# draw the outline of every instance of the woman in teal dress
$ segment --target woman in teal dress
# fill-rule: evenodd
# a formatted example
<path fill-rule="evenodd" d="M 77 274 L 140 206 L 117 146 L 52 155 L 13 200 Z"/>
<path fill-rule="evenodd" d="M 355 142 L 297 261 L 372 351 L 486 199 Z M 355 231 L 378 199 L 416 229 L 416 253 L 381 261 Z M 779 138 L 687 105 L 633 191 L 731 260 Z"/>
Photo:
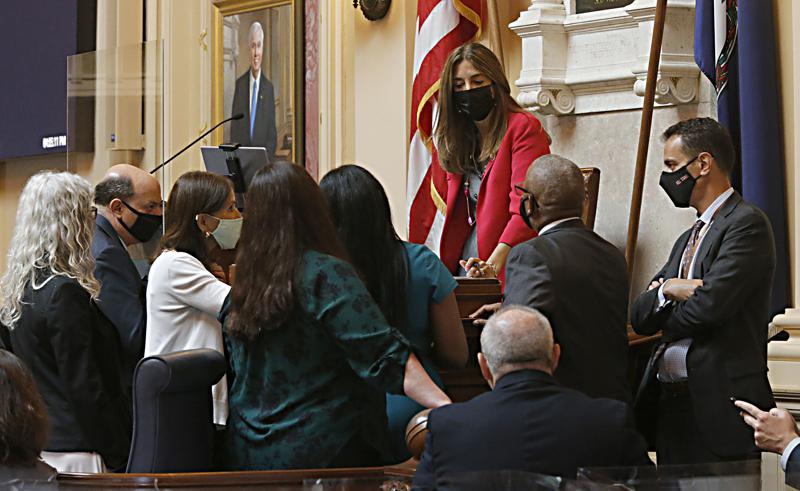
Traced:
<path fill-rule="evenodd" d="M 364 168 L 354 165 L 346 165 L 329 172 L 320 183 L 320 188 L 330 204 L 332 217 L 339 236 L 373 298 L 379 305 L 388 322 L 397 328 L 408 339 L 430 377 L 441 387 L 442 383 L 436 367 L 463 367 L 467 361 L 468 349 L 454 294 L 456 281 L 438 257 L 425 246 L 402 241 L 397 235 L 392 222 L 390 206 L 385 192 L 379 181 Z M 392 464 L 410 458 L 404 436 L 406 425 L 413 416 L 424 408 L 406 395 L 386 394 Z"/>
<path fill-rule="evenodd" d="M 220 314 L 228 360 L 229 406 L 228 433 L 225 439 L 223 459 L 227 468 L 234 470 L 252 470 L 345 467 L 379 465 L 387 458 L 388 442 L 384 392 L 404 393 L 426 407 L 437 407 L 449 403 L 447 396 L 431 381 L 403 335 L 389 325 L 350 263 L 335 233 L 324 198 L 314 180 L 299 166 L 283 162 L 269 164 L 255 175 L 247 195 L 247 211 L 237 253 L 237 274 L 229 297 Z"/>

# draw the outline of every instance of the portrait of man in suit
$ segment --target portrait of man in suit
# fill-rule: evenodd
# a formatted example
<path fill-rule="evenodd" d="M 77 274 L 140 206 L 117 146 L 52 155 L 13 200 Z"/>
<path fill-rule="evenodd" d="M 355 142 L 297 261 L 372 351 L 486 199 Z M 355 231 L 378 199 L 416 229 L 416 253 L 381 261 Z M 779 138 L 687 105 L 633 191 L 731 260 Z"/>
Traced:
<path fill-rule="evenodd" d="M 260 22 L 255 21 L 249 27 L 248 41 L 250 64 L 249 69 L 236 80 L 232 105 L 231 114 L 241 113 L 245 117 L 231 122 L 231 141 L 244 146 L 265 148 L 270 158 L 274 158 L 277 142 L 277 137 L 275 111 L 275 91 L 272 83 L 264 74 L 262 67 L 264 48 L 264 30 Z"/>

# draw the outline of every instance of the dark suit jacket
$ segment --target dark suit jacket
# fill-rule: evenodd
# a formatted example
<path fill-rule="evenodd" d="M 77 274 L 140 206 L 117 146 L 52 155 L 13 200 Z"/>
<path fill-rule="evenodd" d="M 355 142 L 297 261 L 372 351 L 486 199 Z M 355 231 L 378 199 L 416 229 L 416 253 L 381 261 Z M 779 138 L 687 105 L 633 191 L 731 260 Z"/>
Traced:
<path fill-rule="evenodd" d="M 555 376 L 562 385 L 582 391 L 592 397 L 607 397 L 630 402 L 631 392 L 627 376 L 627 357 L 628 351 L 627 328 L 628 291 L 627 269 L 624 257 L 617 248 L 586 227 L 580 220 L 572 220 L 555 226 L 539 236 L 513 248 L 508 257 L 505 296 L 505 305 L 519 304 L 540 310 L 551 322 L 555 338 L 562 348 L 561 358 Z"/>
<path fill-rule="evenodd" d="M 551 375 L 535 370 L 522 370 L 507 374 L 498 381 L 494 390 L 478 396 L 469 401 L 441 407 L 432 411 L 429 416 L 426 445 L 414 478 L 414 485 L 425 488 L 448 487 L 446 476 L 469 471 L 514 470 L 574 478 L 578 467 L 623 466 L 649 465 L 645 443 L 641 436 L 627 426 L 628 406 L 620 401 L 608 399 L 592 399 L 580 392 L 560 386 Z"/>
<path fill-rule="evenodd" d="M 664 343 L 686 338 L 693 338 L 687 355 L 688 383 L 701 438 L 712 451 L 722 457 L 733 457 L 755 452 L 752 429 L 743 422 L 738 410 L 730 401 L 731 396 L 750 402 L 763 409 L 775 406 L 767 376 L 767 332 L 772 282 L 775 266 L 775 250 L 771 226 L 763 212 L 734 193 L 722 206 L 695 254 L 693 277 L 705 282 L 687 302 L 670 304 L 658 312 L 658 289 L 642 293 L 634 303 L 631 314 L 633 327 L 637 333 L 649 335 L 662 330 Z M 656 360 L 650 359 L 637 398 L 638 421 L 654 420 L 655 416 L 653 405 L 657 399 Z M 681 258 L 691 231 L 686 231 L 676 242 L 665 265 L 652 279 L 677 277 Z"/>
<path fill-rule="evenodd" d="M 786 484 L 796 488 L 800 488 L 800 448 L 796 447 L 789 456 L 787 463 L 785 476 Z"/>
<path fill-rule="evenodd" d="M 12 350 L 30 369 L 48 410 L 50 425 L 49 440 L 44 450 L 60 452 L 78 451 L 99 452 L 109 469 L 119 469 L 125 466 L 130 445 L 131 425 L 130 402 L 121 385 L 120 357 L 121 349 L 117 332 L 92 302 L 89 294 L 76 280 L 57 275 L 38 290 L 28 287 L 23 298 L 24 302 L 20 319 L 11 331 Z"/>
<path fill-rule="evenodd" d="M 103 216 L 97 215 L 92 248 L 92 253 L 95 259 L 95 277 L 101 282 L 101 289 L 98 301 L 99 308 L 117 329 L 123 348 L 123 372 L 128 390 L 132 385 L 133 371 L 139 360 L 143 357 L 146 323 L 145 286 L 126 248 L 111 224 Z"/>
<path fill-rule="evenodd" d="M 251 106 L 250 95 L 250 69 L 237 79 L 235 86 L 231 114 L 242 113 L 245 118 L 231 122 L 231 141 L 244 146 L 265 147 L 270 160 L 274 157 L 277 143 L 277 137 L 275 117 L 274 89 L 271 82 L 261 72 L 258 91 L 258 98 L 252 140 L 250 136 L 250 110 Z"/>

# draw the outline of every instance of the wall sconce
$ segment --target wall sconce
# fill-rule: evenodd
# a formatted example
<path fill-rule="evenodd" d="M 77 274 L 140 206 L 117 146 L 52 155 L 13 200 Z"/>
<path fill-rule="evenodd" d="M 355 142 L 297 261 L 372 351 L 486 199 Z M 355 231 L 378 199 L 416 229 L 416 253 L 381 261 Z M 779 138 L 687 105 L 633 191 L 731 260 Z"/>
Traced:
<path fill-rule="evenodd" d="M 353 7 L 358 9 L 359 3 L 363 14 L 368 20 L 373 21 L 379 20 L 385 17 L 391 4 L 391 0 L 353 0 Z"/>

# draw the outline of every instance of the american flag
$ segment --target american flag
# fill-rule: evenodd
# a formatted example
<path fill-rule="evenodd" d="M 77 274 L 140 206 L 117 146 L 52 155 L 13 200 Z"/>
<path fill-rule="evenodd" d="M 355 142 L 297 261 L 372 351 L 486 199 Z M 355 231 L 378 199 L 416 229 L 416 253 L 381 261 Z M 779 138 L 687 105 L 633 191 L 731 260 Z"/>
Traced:
<path fill-rule="evenodd" d="M 409 234 L 409 241 L 425 244 L 435 252 L 439 253 L 439 241 L 446 211 L 445 196 L 446 185 L 445 174 L 434 157 L 432 135 L 437 107 L 436 98 L 442 68 L 447 57 L 452 50 L 462 44 L 480 38 L 481 28 L 482 0 L 418 0 L 413 78 L 411 123 L 407 191 Z"/>

